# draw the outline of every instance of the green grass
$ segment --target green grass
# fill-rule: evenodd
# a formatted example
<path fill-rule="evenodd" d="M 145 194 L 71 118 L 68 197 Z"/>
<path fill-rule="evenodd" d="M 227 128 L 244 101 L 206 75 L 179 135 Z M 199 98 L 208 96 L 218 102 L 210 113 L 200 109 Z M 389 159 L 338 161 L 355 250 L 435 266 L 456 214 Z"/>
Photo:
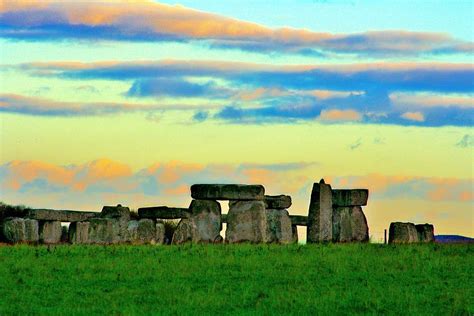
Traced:
<path fill-rule="evenodd" d="M 289 246 L 257 245 L 117 246 L 12 246 L 0 247 L 0 315 L 21 314 L 165 314 L 188 315 L 257 314 L 339 315 L 356 314 L 403 315 L 472 315 L 474 311 L 473 269 L 474 265 L 474 247 L 469 245 L 398 245 L 353 244 L 349 245 L 295 245 Z"/>

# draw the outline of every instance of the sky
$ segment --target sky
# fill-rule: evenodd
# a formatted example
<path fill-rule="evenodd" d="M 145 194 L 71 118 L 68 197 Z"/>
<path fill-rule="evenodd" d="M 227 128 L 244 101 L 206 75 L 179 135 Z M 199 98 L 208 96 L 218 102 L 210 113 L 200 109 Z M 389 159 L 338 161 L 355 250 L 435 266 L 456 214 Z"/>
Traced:
<path fill-rule="evenodd" d="M 191 201 L 189 187 L 193 183 L 233 183 L 264 184 L 267 194 L 291 194 L 293 201 L 289 214 L 307 215 L 312 184 L 323 178 L 335 188 L 369 188 L 369 204 L 364 208 L 372 240 L 380 241 L 390 222 L 405 221 L 434 224 L 436 234 L 458 234 L 474 237 L 473 196 L 474 100 L 473 36 L 474 4 L 470 1 L 318 1 L 314 0 L 236 1 L 12 1 L 0 2 L 0 201 L 33 207 L 100 211 L 103 205 L 123 204 L 134 208 L 161 205 L 187 207 Z M 228 203 L 221 203 L 226 214 Z"/>

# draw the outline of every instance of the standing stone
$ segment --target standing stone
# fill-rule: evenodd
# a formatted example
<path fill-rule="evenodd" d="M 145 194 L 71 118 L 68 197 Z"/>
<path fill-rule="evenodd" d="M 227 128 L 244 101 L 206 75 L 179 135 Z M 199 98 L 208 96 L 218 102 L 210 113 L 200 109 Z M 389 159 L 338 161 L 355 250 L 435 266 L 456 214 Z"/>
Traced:
<path fill-rule="evenodd" d="M 264 187 L 261 185 L 228 184 L 195 184 L 191 186 L 191 195 L 193 199 L 200 200 L 204 200 L 208 199 L 213 200 L 264 200 Z"/>
<path fill-rule="evenodd" d="M 136 220 L 132 220 L 128 222 L 127 227 L 127 242 L 133 243 L 137 243 L 138 241 L 138 221 Z"/>
<path fill-rule="evenodd" d="M 369 240 L 368 225 L 364 214 L 360 206 L 355 206 L 351 207 L 335 207 L 333 214 L 333 241 L 338 242 L 365 242 Z"/>
<path fill-rule="evenodd" d="M 308 243 L 332 241 L 332 219 L 333 215 L 331 186 L 329 184 L 325 184 L 324 179 L 321 179 L 320 183 L 314 183 L 311 196 L 308 217 L 308 222 L 307 239 Z"/>
<path fill-rule="evenodd" d="M 140 219 L 138 222 L 137 236 L 140 243 L 153 243 L 155 242 L 156 234 L 156 227 L 155 222 L 151 219 Z"/>
<path fill-rule="evenodd" d="M 292 243 L 298 243 L 299 240 L 298 233 L 297 225 L 292 225 Z"/>
<path fill-rule="evenodd" d="M 285 195 L 279 195 L 275 196 L 265 195 L 264 198 L 265 205 L 267 209 L 285 209 L 289 208 L 292 204 L 291 196 Z"/>
<path fill-rule="evenodd" d="M 172 244 L 181 244 L 192 241 L 193 234 L 193 230 L 192 223 L 190 219 L 182 219 L 178 224 L 172 238 Z"/>
<path fill-rule="evenodd" d="M 389 243 L 414 243 L 419 242 L 418 231 L 413 223 L 394 222 L 390 224 L 389 231 Z"/>
<path fill-rule="evenodd" d="M 219 235 L 222 229 L 221 214 L 221 209 L 220 205 L 217 201 L 209 200 L 193 200 L 189 208 L 191 213 L 190 221 L 192 228 L 192 241 L 198 243 L 213 243 Z"/>
<path fill-rule="evenodd" d="M 420 243 L 421 242 L 427 243 L 431 242 L 434 242 L 434 226 L 430 224 L 419 224 L 415 226 L 417 230 Z"/>
<path fill-rule="evenodd" d="M 119 220 L 111 218 L 95 218 L 89 220 L 88 241 L 95 244 L 112 244 L 121 242 L 123 240 L 121 234 L 121 224 Z M 126 233 L 123 234 L 126 236 Z"/>
<path fill-rule="evenodd" d="M 158 221 L 156 224 L 156 229 L 155 242 L 160 245 L 165 243 L 165 226 L 163 222 Z"/>
<path fill-rule="evenodd" d="M 130 220 L 130 211 L 128 207 L 124 207 L 120 205 L 114 206 L 104 206 L 100 214 L 100 217 L 106 219 L 114 219 L 114 228 L 117 235 L 112 238 L 115 242 L 126 241 L 128 236 L 128 230 L 127 232 L 128 224 Z"/>
<path fill-rule="evenodd" d="M 293 239 L 293 232 L 290 218 L 287 210 L 275 209 L 266 209 L 267 217 L 268 242 L 275 243 L 287 244 L 292 243 Z"/>
<path fill-rule="evenodd" d="M 367 205 L 369 191 L 366 189 L 336 189 L 332 191 L 332 199 L 333 205 L 338 206 L 344 207 L 355 206 L 363 206 Z"/>
<path fill-rule="evenodd" d="M 267 243 L 270 239 L 268 235 L 267 219 L 264 201 L 229 201 L 229 211 L 227 217 L 226 241 L 230 243 L 250 242 L 251 243 Z"/>
<path fill-rule="evenodd" d="M 37 220 L 31 219 L 26 219 L 24 220 L 25 228 L 25 241 L 34 243 L 39 241 L 39 224 Z"/>
<path fill-rule="evenodd" d="M 69 235 L 69 242 L 73 244 L 87 244 L 89 241 L 88 235 L 90 223 L 88 222 L 74 222 L 70 224 L 68 233 Z"/>
<path fill-rule="evenodd" d="M 22 242 L 26 240 L 25 226 L 24 219 L 22 218 L 8 218 L 4 220 L 2 227 L 3 231 L 3 235 L 8 242 L 13 243 Z"/>
<path fill-rule="evenodd" d="M 39 232 L 40 242 L 47 244 L 53 244 L 58 243 L 61 241 L 61 237 L 62 231 L 61 222 L 57 221 L 41 221 L 39 227 Z"/>

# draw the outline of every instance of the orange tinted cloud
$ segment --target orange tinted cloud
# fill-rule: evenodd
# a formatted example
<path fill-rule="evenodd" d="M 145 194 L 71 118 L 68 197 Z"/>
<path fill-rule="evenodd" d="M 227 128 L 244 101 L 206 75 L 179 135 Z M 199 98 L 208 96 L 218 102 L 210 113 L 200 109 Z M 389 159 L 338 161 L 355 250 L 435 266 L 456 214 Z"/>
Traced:
<path fill-rule="evenodd" d="M 325 121 L 357 121 L 361 120 L 362 116 L 360 113 L 354 110 L 322 110 L 318 120 Z"/>
<path fill-rule="evenodd" d="M 401 115 L 402 118 L 413 121 L 422 122 L 425 120 L 423 113 L 419 112 L 406 112 Z"/>

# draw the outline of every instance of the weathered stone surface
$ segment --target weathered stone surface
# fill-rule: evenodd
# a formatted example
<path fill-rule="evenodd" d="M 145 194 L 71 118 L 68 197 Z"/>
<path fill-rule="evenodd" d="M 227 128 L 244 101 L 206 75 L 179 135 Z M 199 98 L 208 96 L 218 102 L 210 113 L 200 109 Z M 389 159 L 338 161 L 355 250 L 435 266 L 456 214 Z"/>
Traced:
<path fill-rule="evenodd" d="M 165 243 L 165 226 L 163 222 L 157 222 L 155 226 L 156 227 L 156 231 L 155 240 L 156 244 L 160 244 L 160 245 Z"/>
<path fill-rule="evenodd" d="M 325 184 L 324 179 L 321 179 L 320 183 L 314 183 L 311 195 L 308 217 L 307 243 L 310 243 L 332 241 L 332 219 L 333 215 L 331 186 L 329 184 Z"/>
<path fill-rule="evenodd" d="M 195 184 L 191 186 L 191 195 L 193 199 L 202 200 L 208 199 L 213 200 L 264 200 L 264 187 L 261 185 L 228 184 Z"/>
<path fill-rule="evenodd" d="M 89 222 L 74 222 L 70 224 L 68 233 L 69 235 L 69 242 L 73 244 L 85 244 L 89 243 L 89 237 L 88 239 L 89 233 L 89 226 L 90 226 Z"/>
<path fill-rule="evenodd" d="M 26 240 L 25 226 L 24 219 L 22 218 L 8 218 L 6 219 L 5 219 L 2 225 L 3 235 L 4 236 L 6 241 L 9 242 L 13 243 L 22 242 Z"/>
<path fill-rule="evenodd" d="M 231 201 L 229 204 L 230 208 L 227 217 L 226 242 L 233 243 L 245 242 L 256 243 L 264 243 L 269 241 L 270 239 L 268 235 L 267 219 L 264 201 Z"/>
<path fill-rule="evenodd" d="M 222 229 L 221 214 L 221 208 L 218 202 L 211 200 L 193 200 L 189 208 L 191 212 L 190 222 L 192 227 L 192 241 L 198 243 L 213 243 L 219 235 Z"/>
<path fill-rule="evenodd" d="M 151 219 L 140 219 L 138 222 L 137 236 L 140 243 L 155 243 L 156 235 L 156 226 L 155 222 Z"/>
<path fill-rule="evenodd" d="M 176 219 L 185 218 L 189 217 L 190 213 L 189 214 L 189 209 L 183 208 L 178 208 L 163 206 L 153 207 L 139 208 L 138 213 L 140 218 L 161 219 Z"/>
<path fill-rule="evenodd" d="M 366 242 L 369 238 L 368 227 L 366 219 L 361 207 L 359 206 L 355 206 L 353 207 L 336 207 L 333 212 L 333 241 L 338 242 Z"/>
<path fill-rule="evenodd" d="M 297 225 L 292 225 L 292 242 L 294 243 L 298 243 L 299 239 L 298 234 L 298 230 Z"/>
<path fill-rule="evenodd" d="M 128 235 L 127 229 L 128 227 L 128 223 L 130 220 L 130 211 L 128 207 L 124 207 L 120 205 L 115 206 L 104 206 L 100 215 L 101 218 L 113 219 L 117 222 L 114 222 L 114 229 L 117 229 L 117 236 L 114 237 L 115 242 L 121 242 L 127 241 Z"/>
<path fill-rule="evenodd" d="M 412 223 L 394 222 L 390 224 L 389 231 L 389 243 L 415 243 L 419 241 L 418 233 L 414 224 Z"/>
<path fill-rule="evenodd" d="M 285 209 L 289 208 L 292 204 L 291 196 L 285 195 L 279 195 L 275 196 L 265 195 L 264 198 L 265 205 L 267 209 Z"/>
<path fill-rule="evenodd" d="M 39 240 L 39 224 L 37 220 L 31 219 L 26 219 L 24 220 L 25 226 L 25 241 L 28 242 L 38 242 Z"/>
<path fill-rule="evenodd" d="M 132 220 L 128 222 L 127 227 L 127 236 L 126 240 L 127 242 L 136 243 L 138 242 L 138 220 Z"/>
<path fill-rule="evenodd" d="M 181 219 L 173 235 L 172 242 L 172 244 L 181 244 L 192 241 L 193 231 L 192 222 L 188 219 Z"/>
<path fill-rule="evenodd" d="M 71 222 L 84 221 L 90 218 L 96 217 L 100 214 L 97 212 L 87 212 L 77 211 L 63 210 L 41 209 L 34 209 L 28 210 L 25 217 L 38 220 L 45 221 L 50 221 Z"/>
<path fill-rule="evenodd" d="M 431 224 L 426 224 L 421 224 L 415 225 L 416 228 L 418 233 L 419 241 L 427 243 L 436 241 L 435 240 L 434 235 L 434 226 Z"/>
<path fill-rule="evenodd" d="M 290 215 L 290 219 L 292 223 L 292 225 L 307 226 L 308 218 L 308 216 L 294 215 Z"/>
<path fill-rule="evenodd" d="M 41 221 L 39 224 L 39 238 L 40 242 L 47 244 L 52 244 L 59 243 L 61 240 L 62 229 L 60 221 Z"/>
<path fill-rule="evenodd" d="M 89 220 L 88 241 L 89 243 L 100 244 L 112 244 L 121 242 L 123 240 L 121 236 L 121 225 L 119 219 L 109 218 L 94 218 Z M 128 227 L 128 221 L 127 224 Z"/>
<path fill-rule="evenodd" d="M 267 219 L 267 230 L 268 238 L 267 242 L 276 243 L 287 244 L 292 243 L 293 239 L 293 232 L 290 218 L 287 210 L 275 209 L 266 209 Z"/>
<path fill-rule="evenodd" d="M 369 194 L 367 189 L 346 189 L 340 190 L 336 189 L 332 191 L 332 201 L 333 205 L 341 207 L 358 206 L 363 206 L 367 205 L 368 198 L 368 194 Z"/>

